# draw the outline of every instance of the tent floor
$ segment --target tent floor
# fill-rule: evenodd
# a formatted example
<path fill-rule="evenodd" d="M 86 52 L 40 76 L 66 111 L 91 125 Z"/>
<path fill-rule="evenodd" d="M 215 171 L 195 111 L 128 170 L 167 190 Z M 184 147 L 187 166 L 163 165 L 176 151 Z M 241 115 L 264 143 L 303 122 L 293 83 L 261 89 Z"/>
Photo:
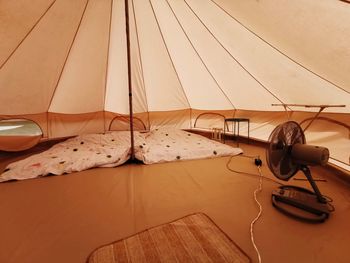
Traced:
<path fill-rule="evenodd" d="M 99 246 L 133 234 L 144 229 L 177 219 L 191 213 L 204 212 L 225 232 L 257 263 L 257 258 L 250 239 L 249 229 L 251 220 L 256 216 L 258 209 L 253 198 L 253 192 L 258 186 L 258 178 L 232 173 L 225 168 L 229 157 L 221 158 L 150 165 L 130 164 L 115 168 L 99 168 L 63 176 L 55 176 L 38 179 L 0 184 L 0 262 L 13 263 L 17 262 L 74 263 L 84 262 L 90 253 Z M 263 213 L 255 228 L 255 239 L 264 262 L 350 262 L 349 245 L 350 187 L 327 170 L 319 168 L 312 168 L 314 178 L 325 178 L 328 182 L 317 182 L 321 192 L 333 198 L 336 210 L 324 224 L 309 224 L 292 219 L 278 212 L 271 205 L 271 191 L 277 187 L 275 183 L 265 180 L 263 184 L 263 190 L 258 197 L 263 207 Z M 250 159 L 239 157 L 233 159 L 230 168 L 257 174 L 257 170 Z M 240 144 L 247 155 L 259 154 L 265 162 L 264 149 L 253 145 Z M 262 169 L 265 176 L 273 178 L 264 161 Z M 308 187 L 308 182 L 292 180 L 288 183 Z"/>

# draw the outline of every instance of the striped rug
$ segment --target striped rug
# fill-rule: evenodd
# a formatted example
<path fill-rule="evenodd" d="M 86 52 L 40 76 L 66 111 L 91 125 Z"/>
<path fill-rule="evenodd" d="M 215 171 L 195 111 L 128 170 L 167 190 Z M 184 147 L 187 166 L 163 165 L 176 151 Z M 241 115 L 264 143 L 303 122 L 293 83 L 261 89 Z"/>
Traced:
<path fill-rule="evenodd" d="M 151 263 L 162 262 L 178 262 L 182 263 L 191 262 L 250 262 L 250 258 L 224 233 L 203 213 L 190 215 L 176 221 L 155 227 L 144 231 L 130 237 L 99 248 L 92 253 L 88 259 L 88 263 L 105 263 L 128 262 L 147 262 Z"/>

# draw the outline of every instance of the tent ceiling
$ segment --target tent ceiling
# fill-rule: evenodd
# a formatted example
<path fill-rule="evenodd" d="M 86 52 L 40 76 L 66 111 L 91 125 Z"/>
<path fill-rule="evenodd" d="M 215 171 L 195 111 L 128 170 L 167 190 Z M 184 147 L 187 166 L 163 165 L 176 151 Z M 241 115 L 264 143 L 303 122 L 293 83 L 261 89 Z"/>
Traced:
<path fill-rule="evenodd" d="M 279 49 L 293 59 L 314 72 L 344 89 L 350 92 L 350 73 L 350 51 L 349 47 L 350 37 L 350 8 L 349 3 L 345 3 L 337 0 L 326 0 L 320 1 L 304 0 L 294 1 L 284 0 L 278 1 L 274 0 L 254 1 L 236 0 L 232 1 L 226 0 L 210 0 L 239 21 L 253 32 Z"/>
<path fill-rule="evenodd" d="M 130 0 L 130 11 L 132 83 L 134 98 L 134 113 L 187 109 L 218 110 L 240 109 L 272 111 L 281 109 L 272 107 L 271 103 L 324 104 L 346 104 L 347 108 L 331 108 L 333 112 L 350 112 L 350 24 L 350 7 L 343 2 L 327 0 L 321 1 L 303 0 L 299 1 L 193 0 Z M 124 0 L 38 0 L 28 1 L 0 1 L 1 23 L 0 38 L 6 41 L 1 41 L 0 62 L 0 115 L 34 114 L 47 112 L 73 114 L 107 111 L 124 114 L 128 113 L 127 69 L 124 8 Z"/>

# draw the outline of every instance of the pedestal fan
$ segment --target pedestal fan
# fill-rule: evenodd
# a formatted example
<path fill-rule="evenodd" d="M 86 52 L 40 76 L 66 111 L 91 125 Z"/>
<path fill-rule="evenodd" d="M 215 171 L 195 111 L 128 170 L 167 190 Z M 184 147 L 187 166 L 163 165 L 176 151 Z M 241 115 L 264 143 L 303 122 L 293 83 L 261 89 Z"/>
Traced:
<path fill-rule="evenodd" d="M 273 174 L 279 179 L 287 181 L 300 170 L 304 173 L 311 186 L 313 191 L 298 186 L 284 185 L 273 191 L 272 196 L 272 203 L 280 211 L 297 218 L 313 222 L 323 222 L 335 208 L 329 203 L 329 199 L 322 195 L 320 191 L 312 177 L 310 170 L 307 166 L 322 165 L 328 163 L 329 153 L 327 148 L 305 144 L 306 142 L 304 133 L 299 124 L 293 121 L 288 121 L 276 127 L 272 132 L 269 138 L 269 145 L 266 154 L 268 166 Z"/>

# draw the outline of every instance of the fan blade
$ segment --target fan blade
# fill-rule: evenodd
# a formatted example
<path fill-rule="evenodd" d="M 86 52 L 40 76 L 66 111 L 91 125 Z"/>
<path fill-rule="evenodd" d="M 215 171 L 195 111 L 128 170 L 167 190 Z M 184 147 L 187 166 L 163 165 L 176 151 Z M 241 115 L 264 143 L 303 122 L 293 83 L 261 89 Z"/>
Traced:
<path fill-rule="evenodd" d="M 278 142 L 282 142 L 284 146 L 286 144 L 286 140 L 285 133 L 283 127 L 281 127 L 281 129 L 279 131 L 277 138 L 278 138 Z"/>
<path fill-rule="evenodd" d="M 289 155 L 285 155 L 281 160 L 280 158 L 280 172 L 281 176 L 286 177 L 287 180 L 290 177 L 288 176 L 292 169 L 290 156 Z"/>
<path fill-rule="evenodd" d="M 297 127 L 293 127 L 292 134 L 290 140 L 290 145 L 292 145 L 298 140 L 300 136 L 298 128 Z M 296 135 L 298 135 L 299 133 L 299 136 Z"/>
<path fill-rule="evenodd" d="M 273 164 L 274 167 L 278 166 L 278 165 L 280 161 L 282 157 L 283 159 L 284 154 L 284 150 L 283 149 L 277 150 L 278 149 L 271 151 L 270 159 L 272 164 Z"/>

